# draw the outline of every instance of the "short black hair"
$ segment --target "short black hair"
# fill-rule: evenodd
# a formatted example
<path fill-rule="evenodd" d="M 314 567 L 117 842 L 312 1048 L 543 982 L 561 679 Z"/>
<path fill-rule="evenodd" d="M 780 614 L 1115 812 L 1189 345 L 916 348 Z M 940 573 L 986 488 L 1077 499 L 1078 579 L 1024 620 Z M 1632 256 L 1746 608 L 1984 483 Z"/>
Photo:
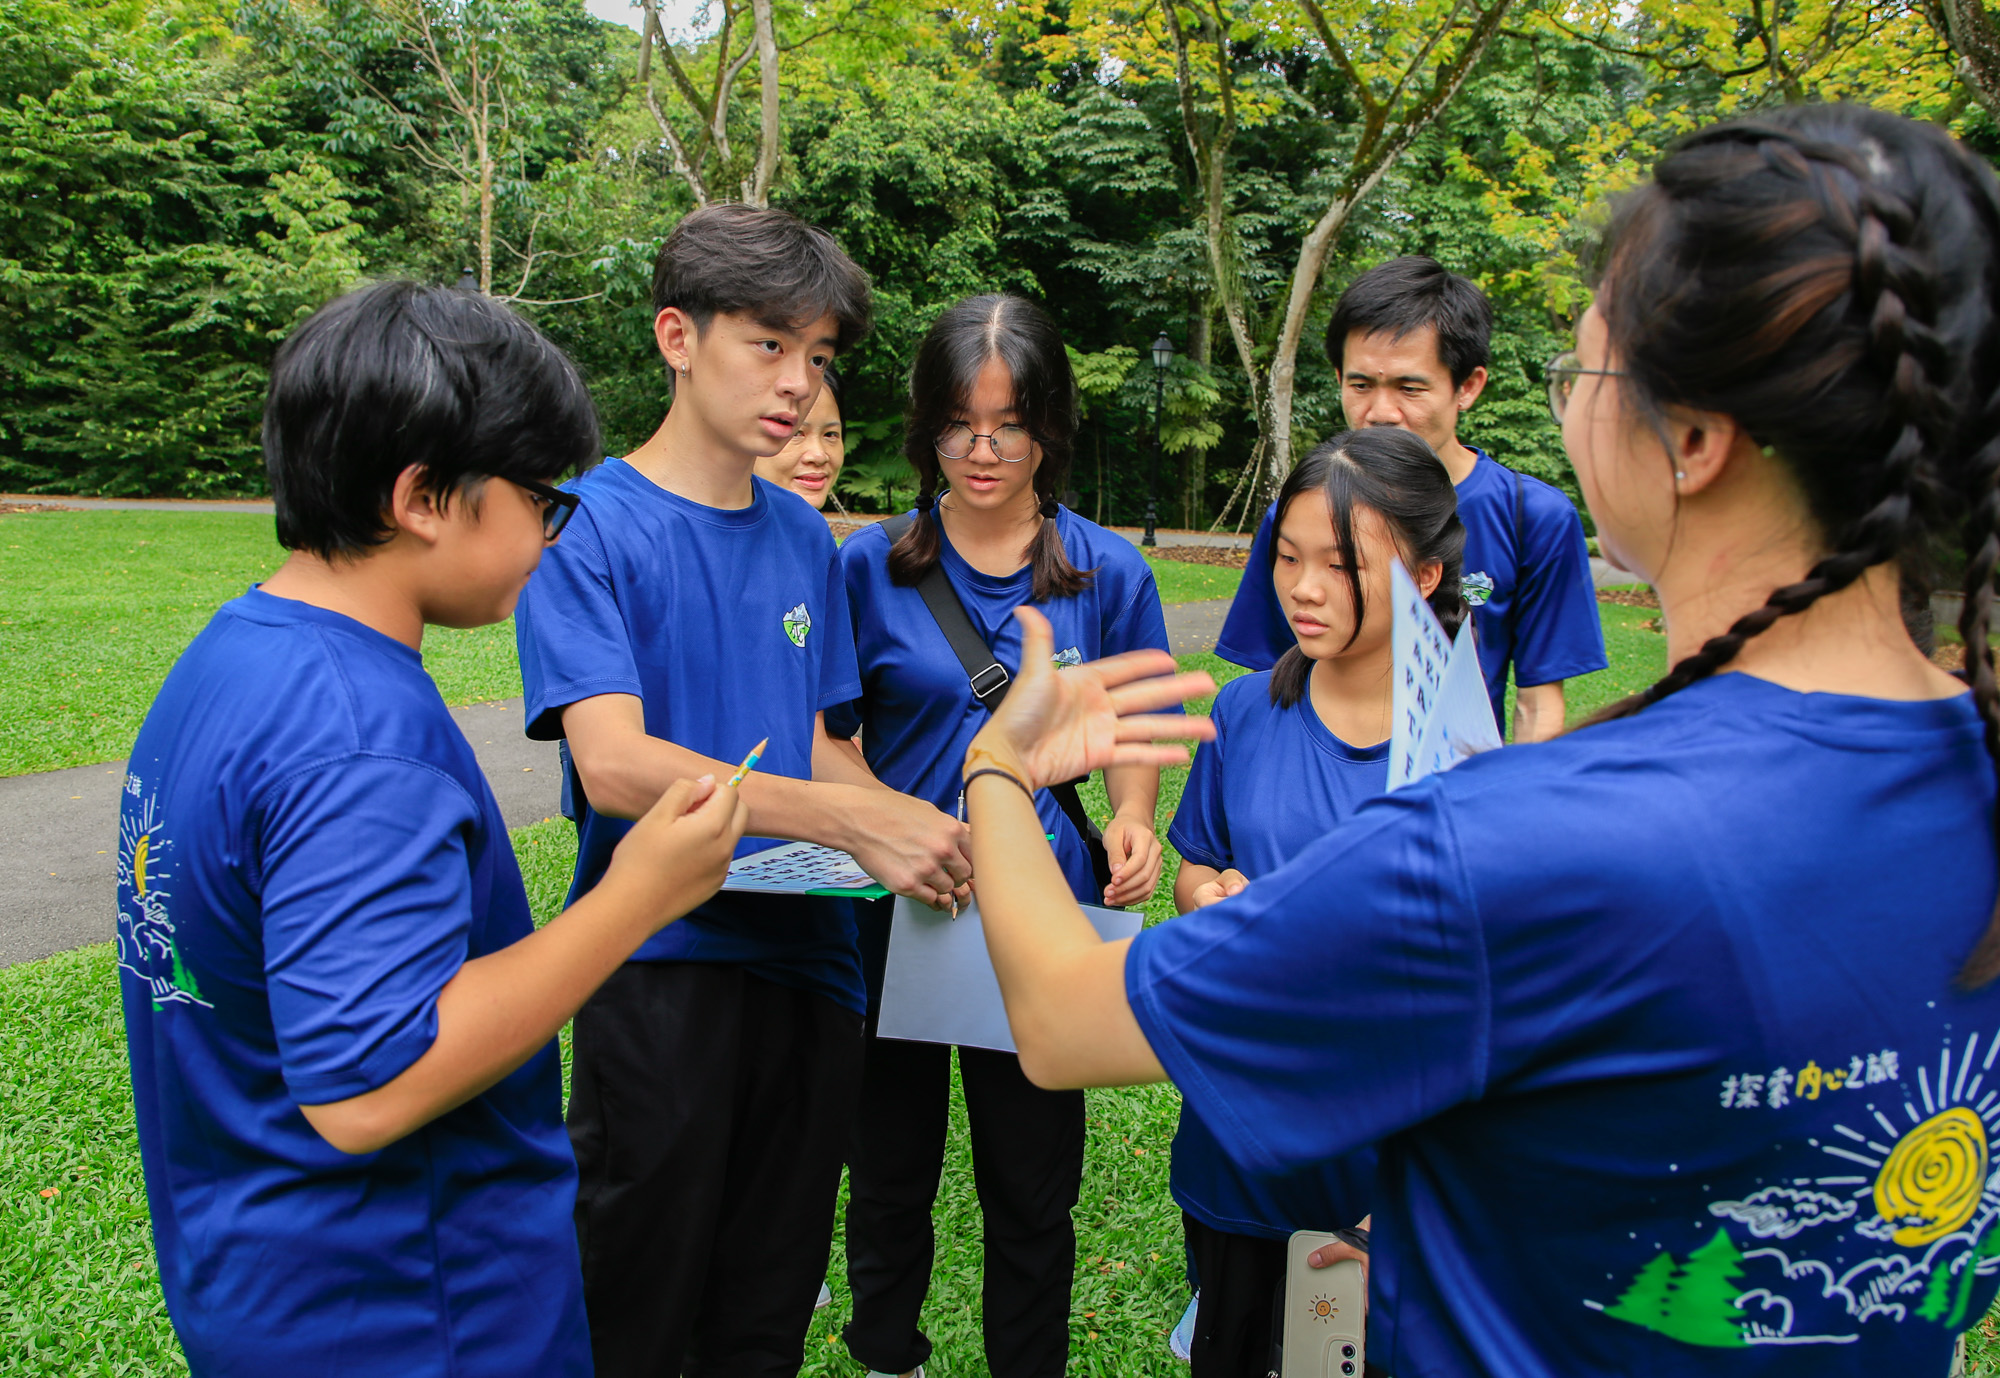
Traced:
<path fill-rule="evenodd" d="M 262 446 L 275 501 L 279 544 L 328 558 L 361 553 L 391 537 L 386 515 L 397 478 L 411 464 L 424 467 L 430 490 L 444 503 L 463 489 L 476 502 L 478 488 L 489 476 L 554 481 L 602 458 L 597 417 L 583 380 L 569 359 L 522 316 L 483 295 L 404 281 L 385 281 L 351 292 L 322 307 L 289 337 L 274 360 L 263 417 Z"/>
<path fill-rule="evenodd" d="M 1327 355 L 1336 372 L 1344 372 L 1344 344 L 1354 332 L 1387 334 L 1398 340 L 1429 325 L 1436 330 L 1439 356 L 1457 387 L 1476 369 L 1488 365 L 1493 314 L 1489 300 L 1473 281 L 1450 272 L 1429 256 L 1413 255 L 1390 260 L 1360 275 L 1343 292 L 1336 305 L 1324 339 Z"/>
<path fill-rule="evenodd" d="M 847 256 L 833 236 L 785 211 L 731 203 L 708 206 L 684 217 L 663 243 L 655 263 L 652 292 L 654 314 L 671 307 L 685 311 L 703 331 L 717 314 L 743 315 L 773 328 L 798 329 L 830 314 L 838 323 L 837 349 L 844 351 L 866 335 L 872 325 L 871 289 L 867 274 Z"/>

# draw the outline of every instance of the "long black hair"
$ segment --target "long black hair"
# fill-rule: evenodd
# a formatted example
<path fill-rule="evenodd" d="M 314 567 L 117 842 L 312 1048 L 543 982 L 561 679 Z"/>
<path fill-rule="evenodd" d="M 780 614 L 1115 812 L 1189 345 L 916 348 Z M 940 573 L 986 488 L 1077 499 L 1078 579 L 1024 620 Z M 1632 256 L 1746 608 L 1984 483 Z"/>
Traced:
<path fill-rule="evenodd" d="M 1009 371 L 1018 423 L 1039 443 L 1043 456 L 1033 479 L 1043 521 L 1025 552 L 1031 565 L 1033 597 L 1038 601 L 1074 596 L 1090 585 L 1092 573 L 1076 569 L 1066 557 L 1056 523 L 1057 499 L 1068 479 L 1078 415 L 1076 380 L 1060 334 L 1049 314 L 1027 299 L 1011 294 L 988 294 L 961 301 L 941 314 L 921 343 L 911 370 L 904 443 L 905 454 L 920 479 L 916 521 L 891 548 L 888 565 L 893 583 L 906 586 L 918 583 L 941 556 L 943 535 L 934 507 L 941 473 L 935 446 L 942 431 L 962 414 L 980 372 L 989 361 L 998 358 Z"/>
<path fill-rule="evenodd" d="M 1449 472 L 1425 440 L 1400 428 L 1370 427 L 1341 433 L 1322 443 L 1292 469 L 1278 494 L 1272 524 L 1275 534 L 1293 500 L 1306 492 L 1319 492 L 1326 498 L 1348 588 L 1354 623 L 1344 650 L 1359 638 L 1366 613 L 1366 599 L 1357 565 L 1355 508 L 1369 508 L 1382 518 L 1406 568 L 1414 574 L 1433 561 L 1441 566 L 1441 578 L 1428 599 L 1448 635 L 1455 635 L 1469 611 L 1462 597 L 1461 580 L 1465 534 Z M 1275 665 L 1270 682 L 1271 701 L 1286 708 L 1299 702 L 1306 690 L 1313 662 L 1295 643 Z M 1271 546 L 1274 570 L 1277 552 L 1275 537 Z"/>
<path fill-rule="evenodd" d="M 1857 106 L 1805 106 L 1716 126 L 1685 139 L 1620 206 L 1607 238 L 1600 306 L 1627 389 L 1643 412 L 1674 404 L 1728 415 L 1787 468 L 1801 487 L 1827 551 L 1805 574 L 1678 663 L 1653 686 L 1594 715 L 1586 725 L 1631 714 L 1729 665 L 1747 641 L 1884 564 L 1919 556 L 1957 525 L 1965 556 L 1964 669 L 1992 757 L 2000 764 L 2000 693 L 1988 644 L 1994 569 L 2000 558 L 2000 335 L 1995 326 L 1995 290 L 2000 284 L 2000 189 L 1990 168 L 1935 126 Z M 1970 987 L 2000 976 L 2000 908 L 1959 976 Z"/>

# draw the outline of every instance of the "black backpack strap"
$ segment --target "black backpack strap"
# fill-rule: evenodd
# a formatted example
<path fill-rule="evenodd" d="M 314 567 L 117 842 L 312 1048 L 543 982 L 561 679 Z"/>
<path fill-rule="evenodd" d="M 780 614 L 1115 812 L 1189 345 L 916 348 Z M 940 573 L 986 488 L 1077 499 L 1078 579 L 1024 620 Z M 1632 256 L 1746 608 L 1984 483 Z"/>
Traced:
<path fill-rule="evenodd" d="M 989 712 L 998 711 L 1012 680 L 972 623 L 939 558 L 916 586 L 966 675 L 974 699 Z M 1100 830 L 1081 803 L 1076 780 L 1050 786 L 1049 791 L 1084 842 L 1100 889 L 1110 886 L 1110 866 Z M 914 516 L 906 512 L 882 524 L 892 546 L 914 524 Z"/>

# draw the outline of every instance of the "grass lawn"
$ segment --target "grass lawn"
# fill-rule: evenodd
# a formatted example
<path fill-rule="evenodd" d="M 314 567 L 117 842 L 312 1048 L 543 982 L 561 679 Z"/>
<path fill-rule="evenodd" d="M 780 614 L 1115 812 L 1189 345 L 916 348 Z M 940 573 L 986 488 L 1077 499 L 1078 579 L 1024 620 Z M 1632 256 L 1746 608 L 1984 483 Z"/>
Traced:
<path fill-rule="evenodd" d="M 123 758 L 158 688 L 179 654 L 221 605 L 276 569 L 285 554 L 275 541 L 273 518 L 253 514 L 95 511 L 0 514 L 0 714 L 0 777 Z M 512 621 L 474 630 L 428 629 L 424 645 L 425 662 L 450 705 L 510 698 L 522 692 Z M 1183 602 L 1231 596 L 1240 576 L 1234 570 L 1156 562 L 1164 601 Z"/>

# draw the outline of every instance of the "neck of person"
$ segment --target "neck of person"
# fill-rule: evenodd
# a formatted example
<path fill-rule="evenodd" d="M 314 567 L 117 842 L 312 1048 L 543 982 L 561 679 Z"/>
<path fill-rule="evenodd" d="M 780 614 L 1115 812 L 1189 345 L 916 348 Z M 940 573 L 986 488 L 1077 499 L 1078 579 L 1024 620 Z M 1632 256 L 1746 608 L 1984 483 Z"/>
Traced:
<path fill-rule="evenodd" d="M 661 489 L 699 505 L 724 510 L 741 510 L 753 504 L 756 455 L 744 453 L 725 443 L 689 406 L 674 405 L 651 438 L 624 459 Z"/>
<path fill-rule="evenodd" d="M 945 533 L 958 555 L 979 572 L 1001 578 L 1016 573 L 1029 563 L 1028 549 L 1044 520 L 1032 484 L 1023 490 L 1021 497 L 997 508 L 981 508 L 954 501 L 952 493 L 941 494 L 936 508 Z"/>
<path fill-rule="evenodd" d="M 1308 681 L 1308 700 L 1313 711 L 1332 734 L 1354 748 L 1372 747 L 1388 739 L 1392 727 L 1393 655 L 1386 641 L 1377 653 L 1362 655 L 1337 655 L 1313 662 Z"/>
<path fill-rule="evenodd" d="M 411 595 L 415 582 L 401 546 L 405 538 L 399 535 L 359 557 L 328 560 L 307 551 L 292 551 L 277 571 L 258 586 L 264 593 L 338 613 L 416 650 L 421 650 L 426 620 L 421 597 Z"/>
<path fill-rule="evenodd" d="M 1455 486 L 1463 484 L 1473 473 L 1478 457 L 1477 452 L 1461 443 L 1454 432 L 1453 436 L 1438 452 Z"/>

